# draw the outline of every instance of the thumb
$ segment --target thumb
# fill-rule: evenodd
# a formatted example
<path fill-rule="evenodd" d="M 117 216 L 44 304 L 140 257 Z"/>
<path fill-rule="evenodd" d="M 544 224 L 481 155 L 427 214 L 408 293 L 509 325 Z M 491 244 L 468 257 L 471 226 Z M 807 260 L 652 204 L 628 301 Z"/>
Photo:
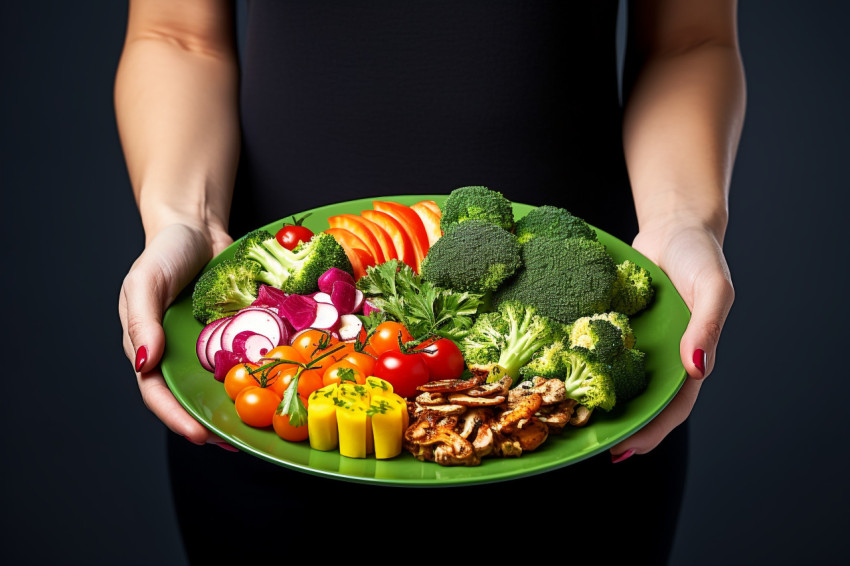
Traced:
<path fill-rule="evenodd" d="M 697 278 L 694 282 L 693 286 L 691 319 L 680 342 L 680 354 L 684 367 L 690 377 L 700 380 L 709 375 L 714 366 L 716 351 L 722 329 L 734 300 L 734 289 L 727 273 L 714 271 L 709 275 Z"/>

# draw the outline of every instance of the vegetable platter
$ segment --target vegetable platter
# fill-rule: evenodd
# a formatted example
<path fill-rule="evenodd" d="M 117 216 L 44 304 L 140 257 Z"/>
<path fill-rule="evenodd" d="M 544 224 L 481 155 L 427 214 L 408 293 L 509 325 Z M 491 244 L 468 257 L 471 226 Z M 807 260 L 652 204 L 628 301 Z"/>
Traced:
<path fill-rule="evenodd" d="M 354 482 L 422 487 L 490 483 L 533 475 L 570 465 L 602 452 L 626 438 L 648 423 L 670 402 L 684 382 L 686 374 L 679 358 L 679 342 L 690 317 L 688 309 L 663 271 L 628 245 L 595 227 L 600 241 L 616 261 L 630 260 L 650 271 L 655 289 L 655 299 L 650 307 L 632 319 L 632 326 L 646 355 L 646 368 L 649 383 L 645 392 L 607 413 L 597 411 L 589 425 L 581 428 L 568 427 L 559 435 L 553 435 L 539 448 L 520 457 L 486 459 L 478 466 L 446 467 L 418 460 L 406 452 L 392 459 L 348 458 L 335 451 L 313 450 L 308 442 L 285 442 L 269 428 L 254 428 L 242 422 L 224 389 L 199 362 L 196 353 L 196 341 L 203 327 L 192 315 L 191 285 L 183 292 L 165 314 L 163 324 L 166 336 L 166 347 L 162 362 L 162 369 L 166 382 L 180 403 L 202 424 L 239 449 L 273 463 L 316 475 Z M 371 207 L 373 200 L 367 198 L 329 205 L 300 213 L 304 226 L 317 233 L 328 229 L 328 218 L 344 214 L 357 214 Z M 442 206 L 447 195 L 403 195 L 380 199 L 410 205 L 428 199 Z M 208 264 L 206 270 L 234 255 L 236 242 Z M 514 215 L 518 220 L 535 207 L 514 202 Z M 278 221 L 263 228 L 276 233 L 283 223 Z"/>

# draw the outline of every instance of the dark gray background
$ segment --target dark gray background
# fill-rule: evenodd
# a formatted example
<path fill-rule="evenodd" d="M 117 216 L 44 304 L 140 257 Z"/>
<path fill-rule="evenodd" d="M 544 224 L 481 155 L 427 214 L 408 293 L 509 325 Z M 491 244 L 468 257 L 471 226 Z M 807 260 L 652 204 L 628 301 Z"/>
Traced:
<path fill-rule="evenodd" d="M 123 38 L 127 7 L 121 2 L 4 2 L 0 11 L 2 58 L 0 101 L 2 236 L 7 251 L 2 280 L 5 318 L 0 426 L 3 436 L 0 538 L 6 563 L 177 564 L 184 563 L 171 506 L 164 458 L 163 427 L 142 405 L 129 364 L 123 356 L 115 304 L 122 277 L 144 243 L 123 163 L 112 110 L 112 84 Z M 738 297 L 723 336 L 715 374 L 707 382 L 691 419 L 693 437 L 687 492 L 672 561 L 673 565 L 836 563 L 846 544 L 848 489 L 846 402 L 848 396 L 845 269 L 848 190 L 844 164 L 850 153 L 846 29 L 848 6 L 825 8 L 826 3 L 744 2 L 740 8 L 740 37 L 749 85 L 747 119 L 734 177 L 726 249 Z"/>

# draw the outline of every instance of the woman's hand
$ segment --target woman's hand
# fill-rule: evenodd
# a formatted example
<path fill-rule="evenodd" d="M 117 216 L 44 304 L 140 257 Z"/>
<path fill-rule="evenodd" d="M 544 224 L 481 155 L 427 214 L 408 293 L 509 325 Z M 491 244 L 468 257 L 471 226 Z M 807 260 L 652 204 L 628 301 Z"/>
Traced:
<path fill-rule="evenodd" d="M 734 293 L 727 264 L 722 251 L 722 240 L 709 227 L 693 224 L 681 223 L 642 230 L 634 240 L 633 246 L 665 271 L 691 311 L 691 319 L 680 342 L 680 356 L 689 377 L 671 403 L 650 423 L 631 437 L 611 448 L 612 461 L 618 462 L 634 454 L 643 454 L 652 450 L 676 427 L 685 421 L 693 408 L 703 380 L 713 369 L 720 334 L 734 298 Z"/>
<path fill-rule="evenodd" d="M 143 253 L 134 263 L 124 280 L 119 297 L 119 314 L 123 329 L 123 344 L 126 355 L 134 367 L 140 391 L 147 407 L 170 429 L 196 444 L 215 443 L 226 449 L 235 450 L 196 421 L 178 402 L 165 384 L 159 365 L 164 348 L 164 332 L 161 324 L 164 311 L 177 295 L 212 257 L 233 241 L 222 228 L 212 228 L 189 221 L 167 224 L 150 238 Z"/>

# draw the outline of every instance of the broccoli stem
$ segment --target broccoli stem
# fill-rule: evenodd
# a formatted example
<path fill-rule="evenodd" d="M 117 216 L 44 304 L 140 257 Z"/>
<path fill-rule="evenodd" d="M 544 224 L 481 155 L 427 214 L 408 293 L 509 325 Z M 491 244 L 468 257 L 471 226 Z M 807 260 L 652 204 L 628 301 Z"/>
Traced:
<path fill-rule="evenodd" d="M 527 311 L 520 324 L 514 317 L 510 317 L 510 331 L 508 341 L 499 358 L 498 365 L 503 368 L 516 384 L 519 374 L 519 370 L 529 362 L 534 353 L 540 348 L 545 345 L 545 341 L 539 339 L 540 333 L 528 330 L 532 317 L 531 311 Z"/>

